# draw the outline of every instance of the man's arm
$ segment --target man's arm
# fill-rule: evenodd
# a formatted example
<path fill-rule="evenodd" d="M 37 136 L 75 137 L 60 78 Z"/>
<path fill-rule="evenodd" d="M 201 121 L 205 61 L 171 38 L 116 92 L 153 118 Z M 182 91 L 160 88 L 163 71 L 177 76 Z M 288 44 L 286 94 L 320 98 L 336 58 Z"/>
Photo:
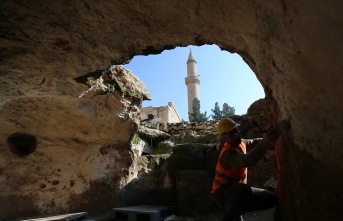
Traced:
<path fill-rule="evenodd" d="M 238 168 L 248 167 L 255 164 L 262 158 L 265 153 L 267 149 L 271 149 L 274 148 L 275 142 L 280 135 L 281 131 L 285 131 L 289 129 L 291 125 L 288 120 L 283 120 L 275 127 L 270 128 L 265 134 L 262 140 L 260 140 L 258 144 L 247 154 L 240 153 L 234 150 L 228 150 L 224 152 L 220 160 L 221 165 L 226 169 L 233 168 L 231 167 Z"/>
<path fill-rule="evenodd" d="M 267 149 L 260 146 L 261 145 L 256 145 L 249 153 L 245 154 L 239 152 L 233 149 L 225 151 L 222 156 L 220 162 L 222 166 L 226 169 L 233 168 L 240 168 L 252 166 L 256 164 L 264 155 Z"/>

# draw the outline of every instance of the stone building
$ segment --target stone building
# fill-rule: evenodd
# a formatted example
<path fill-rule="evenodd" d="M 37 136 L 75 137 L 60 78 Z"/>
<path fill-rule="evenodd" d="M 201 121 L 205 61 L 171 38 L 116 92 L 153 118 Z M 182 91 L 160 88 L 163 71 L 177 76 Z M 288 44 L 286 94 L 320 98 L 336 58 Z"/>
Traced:
<path fill-rule="evenodd" d="M 178 123 L 182 122 L 182 120 L 179 115 L 175 107 L 172 102 L 168 102 L 168 106 L 152 107 L 153 106 L 142 108 L 141 111 L 140 117 L 141 121 L 147 121 L 150 123 Z M 153 114 L 154 118 L 150 120 L 145 120 L 149 118 L 149 114 Z"/>

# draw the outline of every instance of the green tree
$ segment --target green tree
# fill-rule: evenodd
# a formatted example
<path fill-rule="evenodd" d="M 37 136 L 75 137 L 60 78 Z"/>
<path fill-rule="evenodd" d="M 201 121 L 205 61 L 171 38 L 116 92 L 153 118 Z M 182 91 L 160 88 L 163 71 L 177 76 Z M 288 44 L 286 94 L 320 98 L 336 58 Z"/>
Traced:
<path fill-rule="evenodd" d="M 188 113 L 189 115 L 189 121 L 192 122 L 204 122 L 208 120 L 207 113 L 208 112 L 201 113 L 200 110 L 200 100 L 196 98 L 193 101 L 193 108 L 192 106 L 193 113 Z"/>
<path fill-rule="evenodd" d="M 211 109 L 211 110 L 213 114 L 211 116 L 212 119 L 215 120 L 220 120 L 222 117 L 222 113 L 219 106 L 218 102 L 216 102 L 215 105 L 214 109 Z"/>
<path fill-rule="evenodd" d="M 222 118 L 227 117 L 229 117 L 235 115 L 235 109 L 234 107 L 230 107 L 226 102 L 225 104 L 224 102 L 223 107 L 221 112 Z"/>

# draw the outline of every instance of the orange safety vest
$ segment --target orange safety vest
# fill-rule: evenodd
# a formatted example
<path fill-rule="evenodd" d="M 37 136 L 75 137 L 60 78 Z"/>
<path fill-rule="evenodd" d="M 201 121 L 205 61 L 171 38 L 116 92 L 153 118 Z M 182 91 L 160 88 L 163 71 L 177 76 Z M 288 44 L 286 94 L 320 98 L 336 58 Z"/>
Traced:
<path fill-rule="evenodd" d="M 242 183 L 246 184 L 247 182 L 247 169 L 246 167 L 240 168 L 233 168 L 225 169 L 221 166 L 220 161 L 221 158 L 224 152 L 230 149 L 233 149 L 239 152 L 246 154 L 246 147 L 245 143 L 241 142 L 241 144 L 237 147 L 231 147 L 229 143 L 225 143 L 224 146 L 221 151 L 220 154 L 216 167 L 216 174 L 213 182 L 211 194 L 213 194 L 221 187 L 226 184 L 235 183 Z"/>

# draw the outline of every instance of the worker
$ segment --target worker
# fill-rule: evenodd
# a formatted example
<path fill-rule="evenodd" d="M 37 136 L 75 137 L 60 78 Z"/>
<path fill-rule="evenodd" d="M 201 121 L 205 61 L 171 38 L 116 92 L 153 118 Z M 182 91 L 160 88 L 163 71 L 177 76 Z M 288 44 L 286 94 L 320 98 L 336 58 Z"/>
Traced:
<path fill-rule="evenodd" d="M 219 147 L 220 155 L 216 167 L 216 171 L 212 187 L 211 193 L 216 203 L 225 210 L 223 221 L 238 221 L 243 220 L 241 215 L 247 212 L 266 209 L 274 207 L 276 205 L 277 201 L 275 194 L 267 190 L 248 186 L 247 184 L 247 167 L 253 166 L 255 164 L 262 158 L 268 149 L 273 149 L 275 142 L 279 136 L 280 132 L 279 126 L 270 128 L 265 134 L 263 139 L 258 140 L 258 144 L 253 147 L 249 153 L 246 153 L 247 145 L 255 145 L 241 138 L 241 134 L 237 127 L 239 125 L 229 118 L 222 118 L 217 125 L 217 129 L 219 138 Z"/>

